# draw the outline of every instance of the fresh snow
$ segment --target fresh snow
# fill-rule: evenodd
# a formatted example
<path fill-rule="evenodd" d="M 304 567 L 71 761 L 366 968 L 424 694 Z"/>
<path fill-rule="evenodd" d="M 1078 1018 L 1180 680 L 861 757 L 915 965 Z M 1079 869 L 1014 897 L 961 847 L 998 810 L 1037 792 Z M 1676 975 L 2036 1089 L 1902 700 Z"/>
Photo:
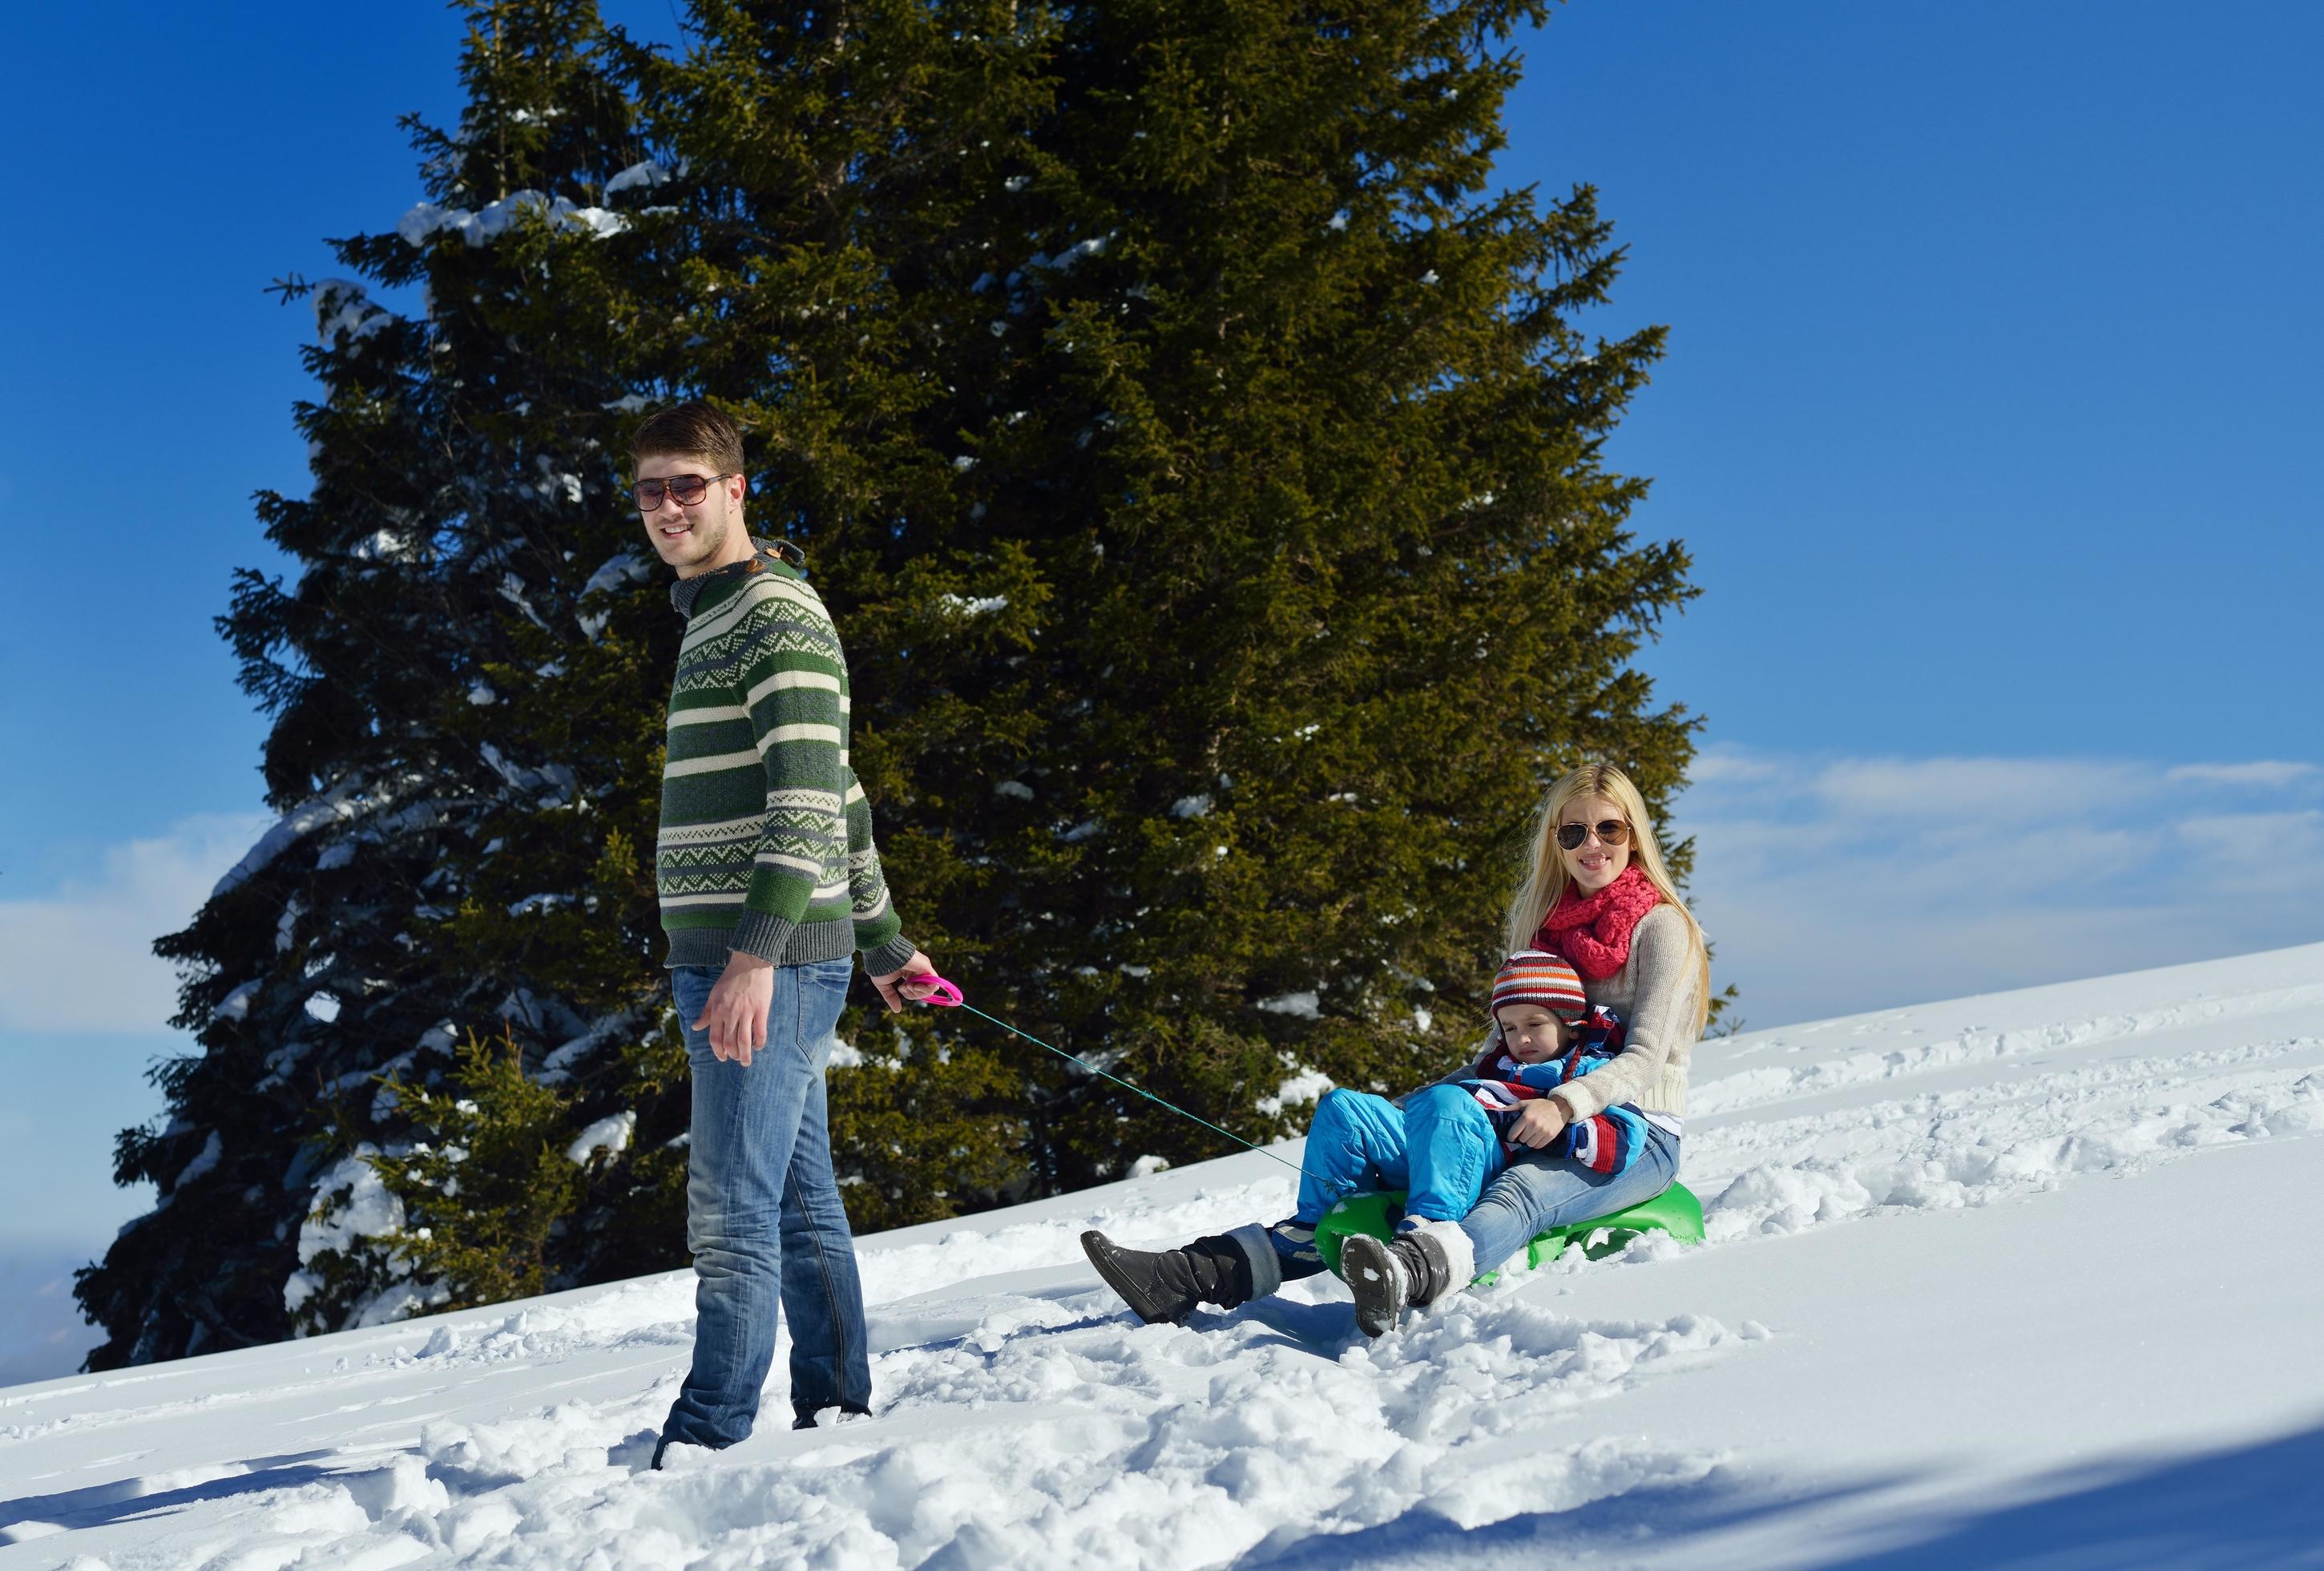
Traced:
<path fill-rule="evenodd" d="M 650 576 L 650 566 L 639 552 L 626 549 L 604 561 L 583 585 L 579 597 L 585 601 L 594 595 L 614 593 Z M 578 614 L 576 619 L 586 636 L 595 642 L 611 617 L 606 611 Z"/>
<path fill-rule="evenodd" d="M 1336 1085 L 1330 1077 L 1316 1069 L 1298 1066 L 1284 1055 L 1293 1072 L 1280 1083 L 1273 1094 L 1258 1099 L 1254 1104 L 1259 1112 L 1271 1117 L 1280 1114 L 1286 1107 L 1317 1101 Z"/>
<path fill-rule="evenodd" d="M 538 1077 L 544 1084 L 563 1084 L 570 1080 L 573 1067 L 618 1036 L 636 1027 L 638 1017 L 630 1011 L 615 1011 L 593 1021 L 586 1030 L 563 1042 L 542 1058 Z"/>
<path fill-rule="evenodd" d="M 309 835 L 336 820 L 352 820 L 387 803 L 391 794 L 381 790 L 366 794 L 362 780 L 352 778 L 343 781 L 323 794 L 308 799 L 271 827 L 242 858 L 213 886 L 212 901 L 260 873 L 278 856 Z"/>
<path fill-rule="evenodd" d="M 340 337 L 365 339 L 393 321 L 392 314 L 372 303 L 363 284 L 339 277 L 317 281 L 312 293 L 317 319 L 318 340 L 327 347 L 334 347 Z"/>
<path fill-rule="evenodd" d="M 238 1021 L 246 1018 L 250 1003 L 262 986 L 261 981 L 254 980 L 239 984 L 212 1010 L 212 1019 L 223 1018 Z"/>
<path fill-rule="evenodd" d="M 500 1307 L 0 1391 L 0 1545 L 7 1566 L 2220 1566 L 2314 1564 L 2324 1538 L 2324 1261 L 2310 1214 L 2324 1168 L 2324 944 L 2292 950 L 1742 1034 L 1697 1048 L 1683 1176 L 1707 1203 L 1709 1243 L 1639 1242 L 1618 1257 L 1507 1272 L 1367 1344 L 1330 1278 L 1184 1327 L 1139 1326 L 1095 1280 L 1077 1246 L 1084 1227 L 1150 1245 L 1287 1213 L 1295 1175 L 1261 1152 L 1155 1172 L 1071 1196 L 862 1239 L 878 1416 L 834 1428 L 790 1430 L 781 1346 L 760 1435 L 660 1475 L 643 1466 L 688 1356 L 692 1280 L 677 1272 Z"/>
<path fill-rule="evenodd" d="M 295 1313 L 323 1284 L 306 1269 L 323 1252 L 346 1250 L 360 1238 L 384 1236 L 401 1231 L 406 1217 L 401 1201 L 388 1190 L 367 1159 L 379 1155 L 377 1147 L 364 1141 L 318 1177 L 313 1191 L 316 1207 L 302 1224 L 297 1245 L 300 1269 L 290 1275 L 284 1289 L 284 1308 Z M 343 1204 L 328 1203 L 342 1190 L 348 1196 Z"/>
<path fill-rule="evenodd" d="M 215 1129 L 210 1131 L 203 1147 L 181 1169 L 170 1187 L 173 1193 L 206 1175 L 218 1165 L 223 1154 L 222 1135 Z"/>
<path fill-rule="evenodd" d="M 603 188 L 605 195 L 613 195 L 631 189 L 650 189 L 671 179 L 671 171 L 656 161 L 649 159 L 628 167 L 611 178 Z"/>
<path fill-rule="evenodd" d="M 634 1132 L 636 1116 L 633 1111 L 625 1110 L 599 1119 L 587 1125 L 567 1148 L 566 1154 L 570 1162 L 585 1166 L 600 1151 L 615 1155 L 628 1148 Z"/>
<path fill-rule="evenodd" d="M 475 210 L 443 207 L 425 200 L 415 205 L 397 222 L 397 234 L 408 245 L 418 248 L 442 230 L 458 233 L 469 246 L 480 246 L 498 238 L 527 213 L 536 213 L 552 226 L 579 228 L 600 239 L 621 233 L 630 226 L 628 217 L 603 208 L 577 206 L 567 198 L 530 189 L 518 191 Z"/>
<path fill-rule="evenodd" d="M 1009 603 L 1005 596 L 972 597 L 948 593 L 938 596 L 938 602 L 948 613 L 963 616 L 980 616 L 994 614 L 1006 608 Z M 964 457 L 955 461 L 959 467 L 965 468 L 974 461 Z"/>

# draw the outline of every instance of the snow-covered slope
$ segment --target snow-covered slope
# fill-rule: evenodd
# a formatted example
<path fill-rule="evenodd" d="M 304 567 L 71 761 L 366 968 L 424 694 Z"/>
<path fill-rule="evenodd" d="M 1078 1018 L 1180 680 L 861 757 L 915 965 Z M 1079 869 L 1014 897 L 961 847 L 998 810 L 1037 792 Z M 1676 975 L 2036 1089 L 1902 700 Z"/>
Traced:
<path fill-rule="evenodd" d="M 0 1392 L 0 1571 L 16 1566 L 281 1567 L 479 1563 L 504 1566 L 1260 1565 L 2324 1565 L 2324 945 L 1749 1034 L 1701 1048 L 1683 1174 L 1708 1204 L 1706 1247 L 1642 1242 L 1618 1258 L 1508 1275 L 1367 1345 L 1330 1279 L 1184 1328 L 1136 1326 L 1082 1261 L 1082 1228 L 1156 1243 L 1287 1212 L 1292 1174 L 1252 1153 L 1015 1209 L 862 1240 L 880 1414 L 806 1433 L 777 1426 L 695 1471 L 640 1472 L 688 1351 L 690 1279 L 661 1276 L 484 1311 Z"/>

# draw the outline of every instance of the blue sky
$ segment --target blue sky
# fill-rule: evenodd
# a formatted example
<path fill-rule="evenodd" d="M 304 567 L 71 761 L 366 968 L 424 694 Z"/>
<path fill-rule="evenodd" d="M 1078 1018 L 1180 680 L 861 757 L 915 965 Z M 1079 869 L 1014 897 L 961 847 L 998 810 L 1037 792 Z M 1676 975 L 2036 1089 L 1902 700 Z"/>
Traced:
<path fill-rule="evenodd" d="M 1609 450 L 1616 466 L 1656 478 L 1637 528 L 1689 541 L 1704 596 L 1644 660 L 1666 694 L 1708 716 L 1704 765 L 1677 814 L 1701 850 L 1695 899 L 1752 1025 L 2324 938 L 2324 637 L 2311 601 L 2324 577 L 2324 309 L 2313 282 L 2324 248 L 2324 10 L 2301 5 L 1643 5 L 1579 0 L 1534 39 L 1502 167 L 1511 181 L 1594 182 L 1632 257 L 1601 331 L 1668 323 L 1672 353 Z M 247 495 L 303 485 L 302 449 L 287 417 L 311 319 L 261 292 L 279 274 L 334 272 L 323 236 L 389 226 L 418 195 L 398 112 L 454 113 L 456 20 L 436 5 L 322 9 L 272 1 L 229 8 L 160 5 L 35 10 L 13 24 L 20 59 L 82 64 L 23 73 L 0 111 L 23 180 L 0 268 L 0 497 L 23 540 L 0 590 L 0 1191 L 43 1193 L 42 1246 L 86 1253 L 143 1201 L 106 1183 L 112 1131 L 156 1109 L 141 1071 L 166 1051 L 171 981 L 144 946 L 180 923 L 258 827 L 260 722 L 211 628 L 235 565 L 271 567 Z M 76 555 L 93 521 L 127 523 L 130 560 Z M 667 5 L 610 6 L 646 36 L 671 35 Z"/>

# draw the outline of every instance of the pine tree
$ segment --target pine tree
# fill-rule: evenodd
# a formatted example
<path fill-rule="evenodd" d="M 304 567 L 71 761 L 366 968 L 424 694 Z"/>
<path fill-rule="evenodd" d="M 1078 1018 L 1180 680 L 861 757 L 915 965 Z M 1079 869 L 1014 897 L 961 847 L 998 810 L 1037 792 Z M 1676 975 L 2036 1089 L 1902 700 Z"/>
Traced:
<path fill-rule="evenodd" d="M 995 143 L 1018 143 L 1047 101 L 1047 60 L 1008 27 L 1009 4 L 790 5 L 701 0 L 694 7 L 695 48 L 678 71 L 641 59 L 634 75 L 644 106 L 685 175 L 664 191 L 689 249 L 685 266 L 653 275 L 637 313 L 671 323 L 654 384 L 662 396 L 711 397 L 741 417 L 750 446 L 753 529 L 801 546 L 812 581 L 834 605 L 853 670 L 881 668 L 896 641 L 1021 660 L 1026 634 L 1013 619 L 957 615 L 945 559 L 931 552 L 865 553 L 859 531 L 900 531 L 955 513 L 955 453 L 927 442 L 919 415 L 943 402 L 954 361 L 927 322 L 927 245 L 944 245 L 982 189 L 979 173 L 999 167 Z M 889 1021 L 860 1003 L 841 1028 L 852 1049 L 830 1083 L 834 1145 L 853 1226 L 863 1231 L 956 1214 L 1025 1190 L 1031 1180 L 1022 1060 L 996 1042 L 969 1039 L 919 1016 Z M 912 832 L 911 781 L 884 762 L 876 721 L 870 729 L 857 677 L 855 763 L 874 805 L 884 855 L 902 825 L 905 874 L 890 877 L 909 935 L 934 929 L 945 894 L 931 855 L 945 832 Z M 890 567 L 907 575 L 904 617 L 865 589 Z M 1041 590 L 1027 572 L 1017 582 L 1020 603 L 1035 604 Z M 1022 725 L 1038 723 L 1035 696 L 1021 688 Z"/>
<path fill-rule="evenodd" d="M 645 1155 L 684 1128 L 683 1067 L 652 1000 L 650 849 L 660 736 L 646 719 L 675 637 L 630 548 L 620 433 L 631 412 L 616 273 L 653 254 L 651 164 L 586 0 L 469 0 L 461 70 L 470 103 L 451 134 L 410 120 L 429 196 L 392 232 L 335 243 L 351 278 L 283 286 L 316 309 L 319 342 L 305 357 L 322 391 L 296 412 L 312 452 L 310 495 L 260 494 L 267 536 L 300 565 L 294 585 L 241 573 L 221 629 L 241 656 L 244 687 L 274 716 L 263 765 L 270 801 L 285 814 L 184 930 L 157 946 L 188 971 L 178 1024 L 198 1033 L 201 1050 L 159 1070 L 170 1122 L 122 1135 L 118 1176 L 157 1182 L 161 1197 L 79 1281 L 81 1303 L 110 1333 L 94 1368 L 278 1338 L 292 1327 L 342 1324 L 402 1274 L 384 1245 L 328 1224 L 350 1196 L 348 1159 L 410 1143 L 396 1086 L 427 1086 L 453 1067 L 452 1044 L 469 1029 L 506 1030 L 586 1118 L 634 1101 L 641 1159 L 593 1172 L 597 1214 L 671 1209 L 683 1158 Z"/>
<path fill-rule="evenodd" d="M 1542 5 L 1377 0 L 1327 14 L 1277 0 L 702 8 L 704 47 L 657 111 L 698 174 L 687 373 L 751 420 L 762 446 L 761 503 L 808 551 L 851 644 L 858 769 L 880 809 L 884 855 L 916 937 L 988 1009 L 1253 1138 L 1296 1130 L 1319 1081 L 1396 1089 L 1438 1069 L 1473 1039 L 1520 834 L 1548 779 L 1586 755 L 1620 761 L 1661 805 L 1682 779 L 1693 725 L 1631 662 L 1659 619 L 1692 596 L 1682 547 L 1637 542 L 1625 522 L 1646 486 L 1602 467 L 1600 445 L 1662 349 L 1660 330 L 1593 340 L 1577 319 L 1608 299 L 1621 256 L 1586 187 L 1554 201 L 1488 189 L 1517 60 L 1507 41 Z M 1021 1189 L 1065 1189 L 1119 1172 L 1130 1157 L 1216 1155 L 1218 1138 L 958 1017 L 865 1023 L 854 1041 L 871 1062 L 1002 1058 L 1013 1094 L 965 1105 L 1010 1118 Z M 997 1169 L 990 1145 L 962 1141 L 955 1164 L 921 1153 L 898 1201 L 973 1203 Z"/>
<path fill-rule="evenodd" d="M 430 1284 L 425 1307 L 448 1310 L 539 1295 L 549 1280 L 552 1239 L 559 1224 L 581 1206 L 587 1168 L 618 1158 L 634 1126 L 633 1113 L 615 1113 L 576 1141 L 569 1130 L 571 1101 L 555 1086 L 529 1073 L 512 1032 L 493 1045 L 471 1035 L 460 1049 L 457 1068 L 437 1088 L 392 1079 L 399 1111 L 410 1120 L 415 1138 L 402 1151 L 371 1159 L 368 1164 L 401 1208 L 401 1221 L 384 1241 L 416 1281 Z"/>
<path fill-rule="evenodd" d="M 393 233 L 340 243 L 353 279 L 290 286 L 318 309 L 311 496 L 260 500 L 269 536 L 302 564 L 293 587 L 244 575 L 223 625 L 273 724 L 265 780 L 285 818 L 164 952 L 189 966 L 182 1017 L 203 1050 L 162 1070 L 171 1122 L 123 1136 L 119 1172 L 163 1189 L 79 1289 L 112 1334 L 98 1367 L 680 1263 L 687 1063 L 668 1006 L 651 878 L 663 702 L 678 631 L 622 494 L 626 422 L 649 401 L 709 396 L 749 427 L 754 526 L 800 545 L 849 644 L 856 749 L 907 929 L 989 1010 L 1254 1139 L 1295 1131 L 1323 1081 L 1394 1089 L 1435 1071 L 1473 1039 L 1521 828 L 1549 778 L 1585 755 L 1615 758 L 1665 807 L 1690 757 L 1693 725 L 1632 663 L 1660 619 L 1692 596 L 1683 549 L 1629 533 L 1645 483 L 1607 472 L 1600 446 L 1662 349 L 1659 330 L 1595 340 L 1578 319 L 1609 298 L 1621 256 L 1586 187 L 1554 200 L 1489 189 L 1517 30 L 1545 9 L 1517 1 L 1374 0 L 1328 17 L 1277 0 L 1134 0 L 1098 8 L 975 0 L 816 5 L 698 0 L 683 63 L 605 33 L 577 0 L 472 0 L 458 131 L 414 126 L 430 195 Z M 869 1231 L 1219 1151 L 1218 1138 L 962 1016 L 857 1010 L 831 1079 L 835 1141 L 855 1226 Z"/>

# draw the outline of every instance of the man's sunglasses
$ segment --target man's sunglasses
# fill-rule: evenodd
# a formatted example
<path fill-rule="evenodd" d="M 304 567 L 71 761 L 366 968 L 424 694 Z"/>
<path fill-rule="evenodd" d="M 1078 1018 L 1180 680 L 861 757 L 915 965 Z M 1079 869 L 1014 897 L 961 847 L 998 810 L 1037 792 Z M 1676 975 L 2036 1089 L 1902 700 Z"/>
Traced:
<path fill-rule="evenodd" d="M 630 488 L 636 505 L 641 513 L 653 513 L 660 507 L 666 495 L 673 498 L 682 506 L 696 506 L 705 501 L 710 484 L 733 476 L 729 474 L 706 476 L 681 475 L 668 477 L 640 480 Z"/>
<path fill-rule="evenodd" d="M 1629 826 L 1623 820 L 1609 819 L 1593 826 L 1596 836 L 1602 845 L 1609 847 L 1621 846 L 1627 842 L 1630 832 Z M 1556 830 L 1556 841 L 1565 850 L 1579 849 L 1591 836 L 1593 827 L 1576 822 L 1561 824 Z"/>

